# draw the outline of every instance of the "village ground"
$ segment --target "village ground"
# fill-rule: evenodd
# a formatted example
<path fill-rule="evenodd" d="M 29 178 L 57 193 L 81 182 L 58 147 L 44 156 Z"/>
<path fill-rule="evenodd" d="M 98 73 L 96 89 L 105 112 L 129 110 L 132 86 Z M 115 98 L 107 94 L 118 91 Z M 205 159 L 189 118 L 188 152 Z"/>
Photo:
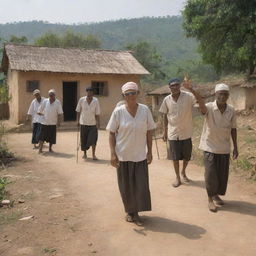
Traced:
<path fill-rule="evenodd" d="M 150 185 L 153 208 L 152 212 L 142 213 L 142 218 L 145 222 L 144 227 L 139 227 L 124 221 L 124 213 L 118 189 L 115 170 L 109 163 L 108 134 L 104 131 L 100 131 L 97 154 L 101 161 L 95 162 L 90 159 L 83 161 L 80 152 L 78 164 L 76 162 L 76 132 L 59 132 L 57 136 L 58 143 L 54 148 L 56 153 L 39 155 L 29 143 L 31 137 L 30 133 L 8 134 L 8 144 L 19 160 L 15 162 L 5 170 L 1 171 L 1 176 L 7 176 L 12 182 L 8 187 L 9 197 L 15 201 L 13 208 L 0 208 L 0 255 L 7 256 L 35 256 L 48 255 L 71 256 L 98 255 L 111 256 L 150 255 L 168 256 L 166 255 L 192 256 L 196 255 L 219 256 L 252 256 L 256 255 L 256 184 L 236 172 L 231 173 L 225 207 L 219 208 L 218 214 L 209 212 L 203 178 L 203 168 L 192 162 L 188 168 L 188 174 L 192 181 L 189 185 L 183 185 L 176 189 L 170 186 L 175 176 L 170 161 L 166 160 L 166 151 L 165 144 L 159 139 L 160 160 L 158 161 L 154 143 L 154 160 L 150 168 Z M 22 221 L 18 219 L 34 215 L 32 219 Z M 18 199 L 24 199 L 25 203 L 19 204 Z"/>

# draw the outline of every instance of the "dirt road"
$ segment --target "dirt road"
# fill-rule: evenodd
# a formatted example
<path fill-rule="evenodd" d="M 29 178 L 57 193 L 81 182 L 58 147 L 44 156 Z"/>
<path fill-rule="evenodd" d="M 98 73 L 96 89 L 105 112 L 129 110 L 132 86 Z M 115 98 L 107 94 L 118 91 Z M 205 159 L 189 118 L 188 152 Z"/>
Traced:
<path fill-rule="evenodd" d="M 225 206 L 219 209 L 218 213 L 210 213 L 207 208 L 207 199 L 203 179 L 203 169 L 191 163 L 188 169 L 188 175 L 193 180 L 190 185 L 184 185 L 175 189 L 170 185 L 175 176 L 170 161 L 165 160 L 165 144 L 158 141 L 160 149 L 160 161 L 154 151 L 154 160 L 150 168 L 150 186 L 152 198 L 153 211 L 142 213 L 142 218 L 145 222 L 144 227 L 139 227 L 124 221 L 124 213 L 117 185 L 115 169 L 108 164 L 109 153 L 107 132 L 101 130 L 100 134 L 97 155 L 101 160 L 96 162 L 89 159 L 85 161 L 81 160 L 82 153 L 79 154 L 79 163 L 76 164 L 75 150 L 76 146 L 76 134 L 72 132 L 60 132 L 57 136 L 57 144 L 54 148 L 56 153 L 39 155 L 34 151 L 29 143 L 31 134 L 9 134 L 8 142 L 12 150 L 23 159 L 7 170 L 5 174 L 16 181 L 9 186 L 14 198 L 25 198 L 25 205 L 16 204 L 13 210 L 5 211 L 19 211 L 19 216 L 23 217 L 33 215 L 35 219 L 27 221 L 20 221 L 16 220 L 0 225 L 0 236 L 1 240 L 0 255 L 10 256 L 23 255 L 37 256 L 42 255 L 77 256 L 91 255 L 118 256 L 159 256 L 175 255 L 182 256 L 217 256 L 256 256 L 256 190 L 255 185 L 244 181 L 240 178 L 232 175 L 229 184 Z"/>

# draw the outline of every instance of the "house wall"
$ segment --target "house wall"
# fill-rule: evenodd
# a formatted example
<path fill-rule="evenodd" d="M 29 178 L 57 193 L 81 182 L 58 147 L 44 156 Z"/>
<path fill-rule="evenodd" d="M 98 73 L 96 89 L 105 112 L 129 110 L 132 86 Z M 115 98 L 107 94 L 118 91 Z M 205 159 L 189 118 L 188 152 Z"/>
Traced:
<path fill-rule="evenodd" d="M 48 91 L 52 88 L 56 90 L 56 96 L 63 104 L 63 87 L 62 89 L 63 82 L 73 81 L 77 81 L 78 85 L 77 100 L 86 94 L 85 89 L 90 86 L 92 81 L 108 81 L 108 96 L 96 96 L 99 100 L 101 108 L 101 126 L 105 127 L 114 108 L 117 102 L 122 99 L 121 92 L 121 86 L 125 83 L 129 81 L 133 81 L 140 84 L 140 79 L 139 75 L 101 75 L 97 74 L 93 75 L 89 74 L 74 74 L 62 73 L 40 72 L 19 72 L 18 95 L 19 100 L 17 105 L 19 110 L 17 123 L 22 123 L 25 119 L 26 115 L 29 105 L 33 99 L 32 93 L 26 91 L 26 84 L 28 80 L 38 80 L 40 83 L 40 87 L 41 95 L 48 98 Z M 140 102 L 144 102 L 142 92 Z"/>
<path fill-rule="evenodd" d="M 14 123 L 18 123 L 19 121 L 19 99 L 18 94 L 19 96 L 18 75 L 18 71 L 14 71 L 8 70 L 7 75 L 7 82 L 10 100 L 9 101 L 9 111 L 10 121 Z"/>
<path fill-rule="evenodd" d="M 228 102 L 230 104 L 236 109 L 234 110 L 238 110 L 238 111 L 246 109 L 246 92 L 245 88 L 237 87 L 232 87 L 230 91 L 230 96 Z"/>
<path fill-rule="evenodd" d="M 256 108 L 256 88 L 244 88 L 246 92 L 246 108 Z"/>

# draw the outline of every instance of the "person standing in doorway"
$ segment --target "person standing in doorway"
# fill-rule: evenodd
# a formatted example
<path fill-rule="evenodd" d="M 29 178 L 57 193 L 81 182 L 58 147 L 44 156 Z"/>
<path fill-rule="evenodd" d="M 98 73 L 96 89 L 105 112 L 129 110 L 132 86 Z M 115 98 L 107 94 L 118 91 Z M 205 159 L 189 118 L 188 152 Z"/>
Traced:
<path fill-rule="evenodd" d="M 33 91 L 33 94 L 35 98 L 31 103 L 29 108 L 28 111 L 26 120 L 29 121 L 29 120 L 31 116 L 32 124 L 32 144 L 34 145 L 34 149 L 38 148 L 37 144 L 39 143 L 39 137 L 44 116 L 38 114 L 38 110 L 45 98 L 43 97 L 41 97 L 40 90 L 37 89 Z"/>
<path fill-rule="evenodd" d="M 98 137 L 98 130 L 100 127 L 100 106 L 97 98 L 93 96 L 93 88 L 87 88 L 86 91 L 86 96 L 80 98 L 76 108 L 77 115 L 78 127 L 80 124 L 80 133 L 81 149 L 84 153 L 83 158 L 87 160 L 87 151 L 91 146 L 92 148 L 92 156 L 93 160 L 99 160 L 96 156 L 96 148 Z"/>
<path fill-rule="evenodd" d="M 189 182 L 186 172 L 186 168 L 191 157 L 192 149 L 192 126 L 193 128 L 192 119 L 192 115 L 193 105 L 198 102 L 200 110 L 203 114 L 207 111 L 203 100 L 199 94 L 193 89 L 191 81 L 187 80 L 183 82 L 183 87 L 191 92 L 187 92 L 181 89 L 181 81 L 176 78 L 170 80 L 169 85 L 170 90 L 171 94 L 165 97 L 159 110 L 159 111 L 165 115 L 163 116 L 164 122 L 164 132 L 163 137 L 164 141 L 168 140 L 170 151 L 170 158 L 173 162 L 174 167 L 176 176 L 176 181 L 172 184 L 175 188 L 181 185 L 181 175 L 184 182 Z M 182 160 L 183 164 L 180 177 L 180 166 L 179 161 Z"/>
<path fill-rule="evenodd" d="M 42 124 L 42 126 L 39 138 L 39 153 L 42 153 L 42 150 L 44 141 L 48 142 L 49 144 L 49 152 L 53 152 L 52 147 L 53 144 L 56 144 L 56 140 L 57 126 L 60 126 L 60 122 L 62 118 L 63 112 L 63 110 L 60 102 L 56 97 L 56 93 L 54 89 L 52 89 L 48 91 L 49 98 L 43 101 L 41 106 L 39 107 L 38 114 L 43 116 L 44 118 Z"/>
<path fill-rule="evenodd" d="M 235 109 L 230 105 L 226 103 L 229 97 L 229 86 L 225 84 L 217 84 L 215 88 L 215 96 L 216 100 L 213 102 L 206 103 L 207 110 L 199 147 L 204 153 L 205 177 L 205 181 L 208 198 L 208 206 L 210 211 L 217 212 L 217 208 L 215 204 L 220 205 L 224 205 L 224 201 L 218 196 L 226 194 L 229 172 L 229 166 L 231 146 L 231 142 L 230 138 L 232 138 L 233 144 L 233 159 L 238 158 L 237 134 Z"/>

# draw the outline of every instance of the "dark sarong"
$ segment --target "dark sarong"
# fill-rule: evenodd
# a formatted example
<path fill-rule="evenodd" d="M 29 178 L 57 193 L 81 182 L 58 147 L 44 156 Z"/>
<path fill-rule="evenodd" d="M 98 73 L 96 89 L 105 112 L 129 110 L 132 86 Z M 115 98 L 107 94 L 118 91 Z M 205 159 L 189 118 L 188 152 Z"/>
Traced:
<path fill-rule="evenodd" d="M 32 144 L 38 144 L 39 142 L 39 138 L 41 130 L 41 123 L 33 123 L 32 136 Z"/>
<path fill-rule="evenodd" d="M 89 150 L 90 146 L 93 146 L 97 144 L 98 136 L 98 130 L 96 125 L 91 126 L 85 125 L 81 125 L 80 131 L 81 149 L 83 151 Z"/>
<path fill-rule="evenodd" d="M 216 154 L 208 152 L 204 152 L 205 177 L 206 188 L 208 196 L 211 197 L 217 195 L 225 195 L 227 187 L 229 172 L 229 163 L 230 155 L 228 154 Z"/>
<path fill-rule="evenodd" d="M 120 192 L 126 213 L 134 213 L 142 211 L 151 211 L 151 199 L 149 187 L 148 167 L 147 160 L 139 162 L 120 162 L 120 166 L 117 170 L 118 183 Z"/>
<path fill-rule="evenodd" d="M 175 161 L 180 160 L 184 160 L 188 161 L 191 159 L 192 147 L 192 142 L 190 137 L 189 139 L 183 140 L 169 140 L 169 145 L 170 151 L 169 149 L 170 154 L 168 157 L 169 160 L 173 160 Z"/>
<path fill-rule="evenodd" d="M 41 130 L 39 138 L 40 141 L 45 141 L 51 144 L 56 144 L 56 125 L 43 125 L 42 123 Z"/>

